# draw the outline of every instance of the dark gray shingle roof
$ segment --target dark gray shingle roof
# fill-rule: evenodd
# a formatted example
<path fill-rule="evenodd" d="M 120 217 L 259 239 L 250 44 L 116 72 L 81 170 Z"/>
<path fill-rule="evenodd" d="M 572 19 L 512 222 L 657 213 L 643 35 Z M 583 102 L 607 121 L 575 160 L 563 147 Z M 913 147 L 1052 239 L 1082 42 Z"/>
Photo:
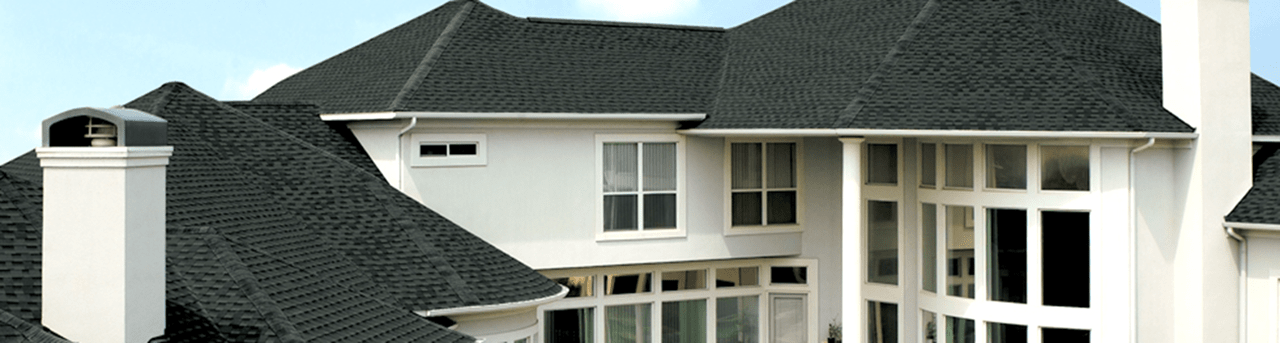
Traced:
<path fill-rule="evenodd" d="M 1227 222 L 1280 225 L 1280 150 L 1273 154 L 1256 167 L 1252 188 L 1249 191 L 1226 217 Z"/>

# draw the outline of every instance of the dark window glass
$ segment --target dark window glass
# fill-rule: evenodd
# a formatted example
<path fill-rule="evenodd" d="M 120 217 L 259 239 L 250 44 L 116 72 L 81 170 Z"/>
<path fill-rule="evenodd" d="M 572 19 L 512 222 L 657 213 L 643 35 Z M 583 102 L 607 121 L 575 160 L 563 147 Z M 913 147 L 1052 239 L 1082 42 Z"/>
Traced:
<path fill-rule="evenodd" d="M 791 224 L 796 223 L 796 191 L 768 191 L 768 224 Z"/>
<path fill-rule="evenodd" d="M 564 310 L 546 311 L 544 315 L 545 329 L 544 328 L 545 341 L 549 343 L 574 343 L 589 342 L 593 339 L 593 308 L 584 308 L 582 309 L 570 309 Z"/>
<path fill-rule="evenodd" d="M 1089 235 L 1089 212 L 1054 212 L 1046 211 L 1042 214 L 1042 248 L 1044 305 L 1055 306 L 1080 307 L 1088 308 L 1090 299 L 1089 286 L 1090 282 Z"/>
<path fill-rule="evenodd" d="M 463 144 L 450 144 L 449 149 L 449 155 L 476 155 L 477 151 L 477 145 L 475 144 L 461 143 Z"/>
<path fill-rule="evenodd" d="M 565 298 L 585 297 L 589 297 L 593 296 L 593 276 L 580 276 L 578 277 L 574 277 L 556 278 L 552 280 L 557 283 L 563 285 L 568 288 L 568 293 Z"/>
<path fill-rule="evenodd" d="M 807 267 L 793 267 L 775 266 L 770 269 L 772 283 L 777 284 L 807 284 Z"/>
<path fill-rule="evenodd" d="M 695 300 L 662 302 L 662 342 L 701 343 L 706 341 L 707 324 L 706 313 L 706 300 Z"/>
<path fill-rule="evenodd" d="M 605 282 L 605 295 L 611 295 L 624 294 L 647 293 L 651 291 L 651 273 L 644 273 L 642 274 L 612 275 L 606 275 L 604 280 Z"/>
<path fill-rule="evenodd" d="M 987 253 L 988 265 L 988 286 L 990 300 L 1020 303 L 1026 303 L 1027 289 L 1027 257 L 1026 210 L 990 209 L 988 213 L 988 249 Z"/>
<path fill-rule="evenodd" d="M 893 144 L 868 144 L 868 183 L 879 184 L 897 184 L 897 147 Z"/>
<path fill-rule="evenodd" d="M 443 144 L 424 144 L 420 146 L 419 152 L 421 157 L 440 157 L 447 156 L 447 145 Z"/>
<path fill-rule="evenodd" d="M 869 342 L 874 343 L 898 343 L 898 329 L 897 316 L 898 308 L 897 304 L 877 302 L 869 302 L 868 327 Z"/>
<path fill-rule="evenodd" d="M 1041 150 L 1041 158 L 1042 189 L 1049 190 L 1088 191 L 1090 178 L 1089 167 L 1089 146 L 1043 146 Z"/>
<path fill-rule="evenodd" d="M 920 169 L 920 185 L 931 188 L 936 185 L 937 166 L 936 155 L 937 145 L 930 143 L 920 145 L 921 160 Z"/>
<path fill-rule="evenodd" d="M 898 285 L 898 243 L 897 202 L 868 201 L 868 229 L 867 244 L 868 264 L 867 277 L 869 282 L 894 285 Z"/>
<path fill-rule="evenodd" d="M 937 206 L 934 204 L 924 203 L 922 206 L 922 246 L 921 250 L 922 256 L 922 265 L 921 276 L 923 289 L 930 292 L 937 292 L 937 223 L 936 210 Z"/>
<path fill-rule="evenodd" d="M 996 323 L 989 322 L 987 325 L 988 332 L 987 334 L 989 343 L 1026 343 L 1028 336 L 1027 326 L 1019 325 Z"/>
<path fill-rule="evenodd" d="M 606 195 L 604 198 L 604 231 L 637 230 L 637 195 Z"/>
<path fill-rule="evenodd" d="M 706 269 L 699 270 L 673 271 L 662 272 L 661 286 L 663 291 L 672 291 L 702 289 L 706 289 Z"/>
<path fill-rule="evenodd" d="M 643 196 L 645 202 L 644 229 L 672 229 L 676 228 L 676 194 L 647 194 Z"/>
<path fill-rule="evenodd" d="M 717 269 L 716 276 L 716 287 L 719 288 L 727 287 L 748 286 L 758 285 L 758 276 L 759 272 L 758 267 L 741 267 L 737 268 L 725 268 Z"/>
<path fill-rule="evenodd" d="M 987 188 L 1026 189 L 1027 171 L 1027 149 L 1025 145 L 987 145 Z"/>
<path fill-rule="evenodd" d="M 757 192 L 735 193 L 732 194 L 732 205 L 733 209 L 732 216 L 732 222 L 733 226 L 757 226 L 762 224 L 762 192 Z"/>
<path fill-rule="evenodd" d="M 946 316 L 947 322 L 947 343 L 974 343 L 976 339 L 975 324 L 973 320 L 955 317 Z"/>
<path fill-rule="evenodd" d="M 1088 330 L 1062 329 L 1058 328 L 1042 328 L 1042 343 L 1086 343 L 1090 342 L 1090 331 Z"/>

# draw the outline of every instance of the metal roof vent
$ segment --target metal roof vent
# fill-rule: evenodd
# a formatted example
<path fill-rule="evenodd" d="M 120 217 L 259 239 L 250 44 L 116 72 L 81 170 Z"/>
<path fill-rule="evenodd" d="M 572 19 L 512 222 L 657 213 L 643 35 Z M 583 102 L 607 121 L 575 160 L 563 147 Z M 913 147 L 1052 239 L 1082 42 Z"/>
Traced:
<path fill-rule="evenodd" d="M 86 107 L 69 110 L 51 117 L 43 121 L 43 147 L 103 147 L 126 146 L 167 146 L 167 122 L 162 118 L 140 111 L 121 108 L 90 108 Z"/>

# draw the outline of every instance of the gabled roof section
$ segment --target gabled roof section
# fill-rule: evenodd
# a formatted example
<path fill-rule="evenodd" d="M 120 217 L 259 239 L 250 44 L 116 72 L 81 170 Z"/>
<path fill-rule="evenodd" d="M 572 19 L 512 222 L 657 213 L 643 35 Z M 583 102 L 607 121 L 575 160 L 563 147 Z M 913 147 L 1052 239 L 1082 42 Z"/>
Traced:
<path fill-rule="evenodd" d="M 813 128 L 981 130 L 1191 132 L 1190 128 L 1160 106 L 1160 42 L 1159 25 L 1115 0 L 1054 1 L 1042 0 L 938 0 L 890 2 L 801 0 L 730 31 L 730 55 L 714 109 L 698 128 Z"/>
<path fill-rule="evenodd" d="M 1280 225 L 1280 151 L 1276 151 L 1260 164 L 1256 168 L 1252 187 L 1230 213 L 1226 217 L 1226 222 L 1233 223 L 1265 224 Z"/>
<path fill-rule="evenodd" d="M 323 113 L 361 113 L 395 111 L 460 112 L 608 113 L 705 113 L 714 89 L 714 77 L 722 62 L 724 29 L 686 26 L 654 25 L 514 17 L 474 0 L 456 0 L 287 79 L 257 97 L 255 101 L 313 101 L 321 104 Z"/>
<path fill-rule="evenodd" d="M 354 135 L 346 125 L 339 123 L 327 123 L 319 119 L 319 106 L 308 103 L 275 103 L 253 102 L 223 102 L 242 112 L 260 120 L 274 127 L 361 168 L 370 173 L 382 178 L 382 176 Z"/>
<path fill-rule="evenodd" d="M 1251 94 L 1252 98 L 1252 130 L 1254 135 L 1275 136 L 1280 136 L 1280 88 L 1271 82 L 1256 75 L 1251 75 L 1252 90 Z"/>

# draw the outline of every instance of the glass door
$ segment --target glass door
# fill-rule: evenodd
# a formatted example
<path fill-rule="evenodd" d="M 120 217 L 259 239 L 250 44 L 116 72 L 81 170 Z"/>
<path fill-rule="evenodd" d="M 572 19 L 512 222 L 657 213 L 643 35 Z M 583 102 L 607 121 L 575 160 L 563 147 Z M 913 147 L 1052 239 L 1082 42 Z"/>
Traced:
<path fill-rule="evenodd" d="M 807 318 L 807 295 L 801 294 L 769 294 L 771 317 L 770 336 L 773 343 L 808 343 L 807 333 L 808 329 Z"/>

